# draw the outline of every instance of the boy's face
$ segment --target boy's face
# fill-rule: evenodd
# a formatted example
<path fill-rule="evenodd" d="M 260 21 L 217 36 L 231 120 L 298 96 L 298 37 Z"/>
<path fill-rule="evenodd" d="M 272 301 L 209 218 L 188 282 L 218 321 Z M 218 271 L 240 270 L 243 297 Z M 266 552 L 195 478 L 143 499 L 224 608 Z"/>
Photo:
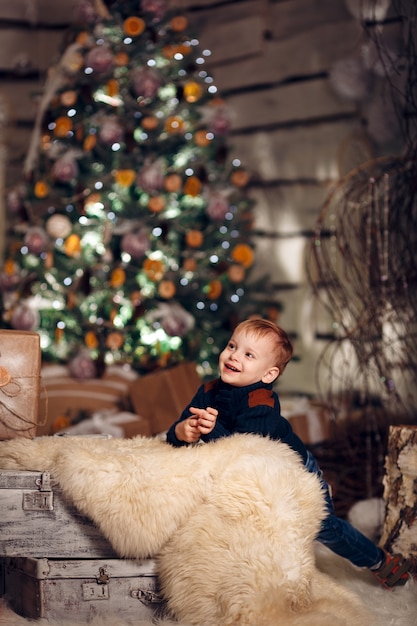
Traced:
<path fill-rule="evenodd" d="M 226 347 L 221 353 L 219 357 L 219 364 L 220 376 L 223 381 L 238 387 L 246 386 L 261 381 L 265 383 L 271 383 L 279 376 L 279 368 L 275 366 L 275 362 L 271 347 L 271 339 L 268 335 L 260 337 L 250 332 L 242 332 L 237 330 L 233 334 Z"/>

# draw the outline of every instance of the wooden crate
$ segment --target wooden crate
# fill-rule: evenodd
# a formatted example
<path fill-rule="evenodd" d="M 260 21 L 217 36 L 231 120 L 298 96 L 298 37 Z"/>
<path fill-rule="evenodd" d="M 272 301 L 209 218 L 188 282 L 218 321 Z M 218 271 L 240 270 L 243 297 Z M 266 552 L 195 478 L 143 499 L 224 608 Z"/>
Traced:
<path fill-rule="evenodd" d="M 83 516 L 63 498 L 58 486 L 49 472 L 5 470 L 0 470 L 0 557 L 22 556 L 29 557 L 64 558 L 116 558 L 117 556 L 111 546 L 89 519 Z"/>
<path fill-rule="evenodd" d="M 57 559 L 13 557 L 5 559 L 5 598 L 13 610 L 26 618 L 35 619 L 60 620 L 77 617 L 77 620 L 88 622 L 95 616 L 116 616 L 120 619 L 147 619 L 162 614 L 164 605 L 158 591 L 154 560 L 110 559 L 106 560 L 82 559 L 61 560 Z"/>

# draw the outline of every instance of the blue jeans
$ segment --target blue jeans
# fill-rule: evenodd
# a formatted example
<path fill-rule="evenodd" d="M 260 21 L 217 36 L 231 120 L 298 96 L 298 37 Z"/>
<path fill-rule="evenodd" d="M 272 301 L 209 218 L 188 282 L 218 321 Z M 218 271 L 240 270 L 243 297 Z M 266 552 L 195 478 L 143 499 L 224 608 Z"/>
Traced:
<path fill-rule="evenodd" d="M 317 539 L 338 555 L 347 559 L 357 566 L 370 568 L 378 564 L 384 557 L 383 551 L 348 522 L 336 516 L 328 484 L 325 480 L 316 460 L 312 454 L 308 451 L 308 457 L 305 466 L 308 471 L 315 474 L 319 477 L 321 485 L 325 495 L 327 513 L 327 517 L 323 520 Z"/>

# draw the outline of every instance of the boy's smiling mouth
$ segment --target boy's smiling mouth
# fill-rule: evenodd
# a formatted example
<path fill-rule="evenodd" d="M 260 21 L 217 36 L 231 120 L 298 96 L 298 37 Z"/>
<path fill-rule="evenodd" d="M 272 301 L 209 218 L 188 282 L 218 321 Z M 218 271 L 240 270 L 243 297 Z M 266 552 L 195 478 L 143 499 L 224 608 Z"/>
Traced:
<path fill-rule="evenodd" d="M 239 370 L 234 366 L 230 364 L 225 364 L 225 368 L 231 371 L 235 372 L 239 372 Z"/>

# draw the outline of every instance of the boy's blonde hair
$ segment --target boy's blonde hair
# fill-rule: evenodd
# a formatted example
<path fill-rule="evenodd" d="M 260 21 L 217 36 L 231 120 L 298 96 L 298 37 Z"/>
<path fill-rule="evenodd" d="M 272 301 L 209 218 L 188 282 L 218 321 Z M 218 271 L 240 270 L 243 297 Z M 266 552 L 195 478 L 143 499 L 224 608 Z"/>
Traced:
<path fill-rule="evenodd" d="M 275 366 L 279 368 L 281 376 L 286 366 L 293 356 L 293 345 L 287 333 L 278 325 L 268 320 L 261 318 L 252 318 L 239 323 L 235 330 L 246 333 L 252 333 L 256 336 L 262 337 L 270 335 L 272 340 L 271 350 L 275 359 Z"/>

